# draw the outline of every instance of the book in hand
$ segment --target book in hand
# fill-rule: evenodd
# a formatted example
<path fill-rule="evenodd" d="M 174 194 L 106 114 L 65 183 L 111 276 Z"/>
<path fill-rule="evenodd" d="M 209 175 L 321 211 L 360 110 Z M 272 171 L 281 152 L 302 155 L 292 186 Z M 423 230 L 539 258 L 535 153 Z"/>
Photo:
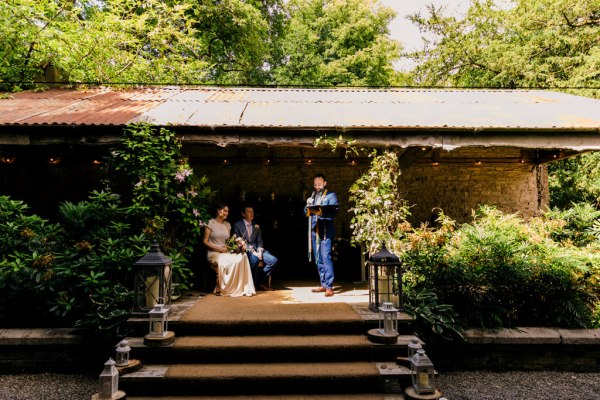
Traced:
<path fill-rule="evenodd" d="M 338 210 L 339 206 L 340 205 L 307 205 L 306 208 L 309 213 L 315 215 L 321 215 L 336 211 Z"/>

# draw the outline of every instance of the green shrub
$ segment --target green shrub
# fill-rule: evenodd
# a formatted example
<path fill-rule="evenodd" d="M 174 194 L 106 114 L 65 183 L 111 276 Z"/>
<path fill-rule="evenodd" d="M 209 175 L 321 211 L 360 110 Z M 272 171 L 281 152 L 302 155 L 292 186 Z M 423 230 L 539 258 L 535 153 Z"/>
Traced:
<path fill-rule="evenodd" d="M 65 285 L 57 271 L 63 247 L 63 232 L 61 227 L 37 216 L 28 214 L 28 206 L 21 201 L 13 200 L 6 196 L 0 196 L 0 320 L 4 326 L 29 326 L 36 325 L 41 317 L 50 326 L 60 324 L 60 315 L 49 310 L 47 304 L 61 295 L 61 288 Z"/>
<path fill-rule="evenodd" d="M 570 208 L 561 210 L 557 208 L 552 209 L 545 212 L 545 217 L 551 219 L 558 221 L 559 223 L 554 225 L 555 229 L 551 234 L 552 238 L 561 242 L 568 243 L 580 247 L 597 244 L 598 238 L 594 227 L 600 225 L 600 212 L 595 205 L 588 203 L 576 203 Z"/>
<path fill-rule="evenodd" d="M 184 290 L 191 283 L 190 257 L 201 235 L 202 221 L 208 219 L 207 200 L 213 195 L 205 178 L 195 177 L 180 149 L 181 145 L 174 133 L 164 129 L 158 130 L 146 125 L 128 127 L 121 146 L 114 150 L 108 161 L 111 179 L 106 190 L 92 192 L 87 200 L 77 203 L 65 202 L 59 205 L 60 224 L 54 224 L 29 213 L 28 207 L 21 202 L 0 196 L 0 325 L 5 326 L 85 326 L 107 335 L 119 335 L 122 324 L 129 316 L 133 303 L 133 294 L 126 288 L 133 287 L 133 264 L 149 250 L 151 241 L 156 240 L 160 242 L 162 250 L 171 257 L 174 278 Z"/>
<path fill-rule="evenodd" d="M 598 283 L 600 276 L 600 253 L 553 240 L 553 228 L 563 226 L 554 220 L 540 218 L 525 222 L 515 215 L 505 214 L 492 207 L 481 207 L 475 215 L 473 223 L 463 224 L 452 232 L 447 221 L 435 230 L 423 227 L 408 235 L 409 246 L 402 257 L 409 270 L 406 276 L 407 290 L 415 291 L 428 290 L 436 294 L 440 303 L 451 305 L 457 314 L 457 321 L 464 327 L 476 326 L 486 328 L 525 326 L 545 326 L 584 327 L 592 325 L 600 287 Z"/>

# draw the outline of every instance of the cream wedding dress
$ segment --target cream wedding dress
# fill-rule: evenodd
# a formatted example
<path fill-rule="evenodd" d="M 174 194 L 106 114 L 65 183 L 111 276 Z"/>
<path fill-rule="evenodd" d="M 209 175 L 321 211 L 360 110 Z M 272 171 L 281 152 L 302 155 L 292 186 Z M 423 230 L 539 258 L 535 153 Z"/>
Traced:
<path fill-rule="evenodd" d="M 208 261 L 218 264 L 218 283 L 221 295 L 233 297 L 246 296 L 252 296 L 256 293 L 249 262 L 245 253 L 238 254 L 222 253 L 209 250 L 207 254 Z M 225 245 L 225 241 L 229 238 L 231 227 L 227 221 L 220 223 L 211 218 L 206 229 L 210 229 L 208 242 L 220 247 Z"/>

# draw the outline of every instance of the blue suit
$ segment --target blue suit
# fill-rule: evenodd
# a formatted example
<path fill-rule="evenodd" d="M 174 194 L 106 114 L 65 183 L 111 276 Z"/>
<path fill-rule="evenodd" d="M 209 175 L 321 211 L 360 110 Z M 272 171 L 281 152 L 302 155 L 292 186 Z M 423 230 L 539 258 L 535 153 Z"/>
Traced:
<path fill-rule="evenodd" d="M 321 285 L 324 288 L 329 289 L 333 288 L 334 274 L 333 262 L 331 253 L 333 241 L 335 235 L 334 218 L 337 213 L 337 207 L 339 205 L 336 194 L 332 192 L 325 191 L 324 195 L 322 194 L 315 194 L 313 205 L 332 206 L 336 207 L 323 207 L 321 215 L 310 214 L 305 206 L 305 213 L 310 218 L 312 247 L 315 261 L 319 274 Z"/>
<path fill-rule="evenodd" d="M 258 225 L 253 223 L 251 225 L 252 227 L 250 237 L 248 234 L 245 223 L 243 219 L 233 224 L 233 232 L 236 236 L 244 239 L 247 244 L 247 254 L 254 279 L 256 285 L 263 284 L 268 286 L 268 278 L 272 273 L 278 261 L 277 258 L 267 251 L 263 251 L 263 268 L 258 268 L 260 260 L 253 252 L 254 251 L 264 250 L 263 245 L 262 231 Z"/>

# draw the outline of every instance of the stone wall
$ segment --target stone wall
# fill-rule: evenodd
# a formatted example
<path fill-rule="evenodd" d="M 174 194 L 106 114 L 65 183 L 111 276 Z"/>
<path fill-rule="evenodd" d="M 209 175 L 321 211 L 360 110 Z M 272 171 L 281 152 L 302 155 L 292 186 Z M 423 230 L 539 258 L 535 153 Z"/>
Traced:
<path fill-rule="evenodd" d="M 432 218 L 434 208 L 441 208 L 449 216 L 460 221 L 468 221 L 474 209 L 483 204 L 494 205 L 506 212 L 517 212 L 526 218 L 536 215 L 539 209 L 548 205 L 547 175 L 545 166 L 538 167 L 530 163 L 520 162 L 520 149 L 463 149 L 439 153 L 436 158 L 423 157 L 402 170 L 400 186 L 405 198 L 413 205 L 412 210 L 414 223 Z M 290 214 L 297 214 L 312 191 L 312 178 L 318 171 L 326 175 L 329 189 L 335 191 L 341 204 L 341 210 L 338 220 L 338 231 L 348 232 L 350 221 L 348 191 L 353 182 L 368 169 L 368 159 L 356 160 L 354 165 L 350 159 L 313 150 L 291 149 L 275 149 L 263 158 L 257 157 L 255 152 L 250 152 L 243 158 L 236 158 L 232 151 L 223 150 L 223 158 L 207 163 L 198 153 L 193 164 L 196 172 L 209 178 L 211 185 L 220 192 L 219 197 L 231 203 L 233 207 L 245 201 L 263 205 L 268 209 L 284 206 L 289 209 Z"/>

